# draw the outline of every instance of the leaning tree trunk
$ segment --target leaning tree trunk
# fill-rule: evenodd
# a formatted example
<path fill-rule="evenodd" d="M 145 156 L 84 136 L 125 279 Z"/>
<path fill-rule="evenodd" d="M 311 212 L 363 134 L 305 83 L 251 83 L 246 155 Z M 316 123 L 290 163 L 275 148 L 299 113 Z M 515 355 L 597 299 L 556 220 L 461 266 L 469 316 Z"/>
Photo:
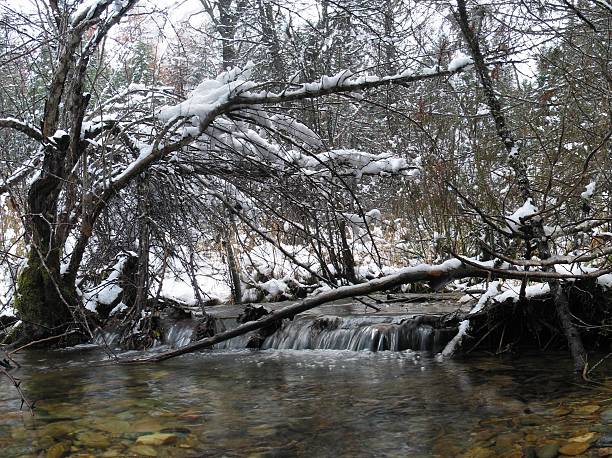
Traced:
<path fill-rule="evenodd" d="M 527 171 L 527 165 L 521 157 L 519 149 L 504 115 L 501 103 L 494 89 L 492 80 L 487 68 L 475 31 L 475 24 L 471 23 L 467 13 L 466 0 L 458 0 L 455 17 L 472 55 L 474 66 L 479 78 L 490 111 L 496 126 L 497 134 L 503 143 L 507 153 L 507 162 L 514 172 L 517 185 L 520 190 L 525 201 L 532 198 L 532 188 Z M 579 330 L 571 319 L 568 296 L 561 282 L 556 280 L 548 281 L 553 298 L 557 317 L 567 341 L 574 362 L 575 372 L 583 372 L 586 365 L 586 353 Z M 542 218 L 535 218 L 524 227 L 527 245 L 534 239 L 540 259 L 546 259 L 551 257 L 551 247 L 545 236 Z M 554 270 L 551 266 L 546 270 Z"/>
<path fill-rule="evenodd" d="M 24 325 L 24 337 L 28 340 L 35 340 L 61 334 L 72 320 L 70 306 L 74 305 L 76 296 L 74 284 L 64 282 L 60 273 L 60 261 L 62 253 L 62 247 L 55 237 L 55 228 L 60 179 L 63 175 L 63 158 L 61 149 L 49 148 L 45 155 L 40 175 L 32 184 L 28 193 L 29 218 L 28 222 L 31 244 L 26 265 L 19 274 L 17 282 L 17 292 L 15 300 L 15 307 Z"/>
<path fill-rule="evenodd" d="M 75 201 L 73 169 L 87 145 L 82 135 L 82 124 L 90 96 L 84 89 L 90 59 L 111 28 L 120 21 L 138 0 L 128 0 L 104 19 L 110 1 L 96 2 L 96 6 L 82 11 L 70 18 L 61 16 L 57 9 L 57 2 L 49 2 L 57 15 L 58 35 L 63 38 L 57 42 L 57 54 L 53 72 L 48 88 L 40 130 L 22 125 L 20 129 L 43 146 L 43 159 L 37 176 L 29 187 L 26 229 L 30 245 L 27 264 L 18 275 L 15 307 L 22 322 L 26 341 L 59 335 L 74 321 L 73 311 L 77 310 L 76 279 L 77 271 L 91 233 L 91 227 L 102 206 L 97 207 L 97 213 L 89 218 L 83 217 L 82 235 L 74 249 L 68 271 L 62 275 L 60 264 L 69 230 L 66 226 L 71 213 L 66 202 Z M 58 217 L 58 205 L 60 193 L 67 185 L 69 190 L 62 200 L 66 209 L 62 217 Z M 60 122 L 65 123 L 70 133 L 59 130 Z M 85 33 L 94 26 L 96 30 L 92 37 Z M 82 47 L 83 36 L 89 37 Z"/>

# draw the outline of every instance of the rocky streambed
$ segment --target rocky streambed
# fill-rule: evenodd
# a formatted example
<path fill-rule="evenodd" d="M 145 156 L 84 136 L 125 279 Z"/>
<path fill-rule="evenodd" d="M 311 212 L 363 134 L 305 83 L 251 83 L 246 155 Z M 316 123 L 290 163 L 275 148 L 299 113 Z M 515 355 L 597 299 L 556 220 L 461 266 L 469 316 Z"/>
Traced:
<path fill-rule="evenodd" d="M 58 351 L 26 352 L 19 357 L 23 367 L 18 373 L 25 393 L 36 402 L 35 416 L 19 411 L 20 399 L 9 384 L 0 384 L 0 447 L 2 457 L 77 457 L 292 456 L 430 456 L 498 457 L 605 456 L 610 453 L 612 426 L 612 371 L 603 365 L 593 376 L 598 382 L 587 385 L 568 381 L 567 374 L 572 363 L 562 354 L 523 356 L 517 359 L 473 356 L 468 359 L 439 361 L 426 352 L 406 351 L 270 350 L 215 350 L 185 356 L 157 364 L 129 366 L 110 364 L 100 348 L 89 347 Z"/>

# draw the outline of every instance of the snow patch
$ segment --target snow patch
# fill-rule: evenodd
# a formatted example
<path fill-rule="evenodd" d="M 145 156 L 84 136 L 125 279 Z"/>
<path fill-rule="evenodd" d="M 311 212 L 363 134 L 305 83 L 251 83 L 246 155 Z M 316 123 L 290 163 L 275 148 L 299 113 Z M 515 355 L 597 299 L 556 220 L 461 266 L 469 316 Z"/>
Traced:
<path fill-rule="evenodd" d="M 612 290 L 612 274 L 606 274 L 597 278 L 597 283 L 604 288 Z"/>
<path fill-rule="evenodd" d="M 487 290 L 483 293 L 479 299 L 478 303 L 470 310 L 469 315 L 474 314 L 481 311 L 493 297 L 499 294 L 501 287 L 500 281 L 496 280 L 489 283 Z"/>
<path fill-rule="evenodd" d="M 278 298 L 279 297 L 288 290 L 288 284 L 283 280 L 276 279 L 272 279 L 268 281 L 259 285 L 260 287 L 268 293 L 268 295 L 274 298 Z"/>
<path fill-rule="evenodd" d="M 581 198 L 587 200 L 591 198 L 595 190 L 596 184 L 595 180 L 586 185 L 585 190 L 585 191 L 581 193 Z"/>
<path fill-rule="evenodd" d="M 537 283 L 530 285 L 525 288 L 525 298 L 530 299 L 544 296 L 550 293 L 550 288 L 548 283 Z M 517 288 L 509 289 L 498 295 L 494 297 L 494 301 L 500 303 L 510 300 L 515 303 L 518 302 L 520 294 L 520 286 L 515 287 Z"/>
<path fill-rule="evenodd" d="M 157 117 L 161 120 L 167 122 L 178 117 L 197 117 L 200 123 L 205 121 L 211 113 L 229 100 L 231 95 L 237 94 L 247 91 L 255 86 L 255 82 L 247 81 L 250 74 L 250 67 L 246 67 L 244 71 L 239 66 L 222 73 L 214 79 L 209 79 L 205 80 L 196 87 L 185 101 L 173 106 L 167 106 L 163 108 L 157 113 Z"/>
<path fill-rule="evenodd" d="M 459 69 L 467 66 L 473 64 L 473 58 L 461 52 L 458 52 L 448 65 L 448 71 L 453 72 L 457 71 Z"/>
<path fill-rule="evenodd" d="M 538 209 L 533 203 L 532 199 L 530 198 L 525 201 L 523 205 L 519 208 L 512 214 L 506 217 L 507 224 L 510 229 L 514 232 L 518 232 L 519 230 L 524 224 L 525 219 L 537 213 Z"/>
<path fill-rule="evenodd" d="M 125 255 L 120 257 L 116 263 L 112 268 L 110 273 L 104 281 L 99 285 L 89 290 L 83 292 L 83 301 L 86 308 L 91 311 L 96 311 L 98 303 L 109 305 L 116 301 L 123 290 L 118 283 L 120 275 L 123 271 L 128 258 L 129 257 Z"/>

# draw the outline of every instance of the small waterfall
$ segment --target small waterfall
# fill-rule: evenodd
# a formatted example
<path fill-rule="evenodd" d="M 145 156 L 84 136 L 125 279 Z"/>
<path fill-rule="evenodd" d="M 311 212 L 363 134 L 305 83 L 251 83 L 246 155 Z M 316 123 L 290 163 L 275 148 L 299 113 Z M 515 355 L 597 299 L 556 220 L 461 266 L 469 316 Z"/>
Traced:
<path fill-rule="evenodd" d="M 264 340 L 261 349 L 292 349 L 296 350 L 317 349 L 362 351 L 396 351 L 409 350 L 436 352 L 440 352 L 455 334 L 457 330 L 433 327 L 431 320 L 425 320 L 421 318 L 408 319 L 397 316 L 362 315 L 341 317 L 328 315 L 318 316 L 297 316 L 293 321 L 285 320 L 279 329 Z M 177 321 L 165 320 L 162 325 L 163 331 L 162 343 L 172 348 L 179 348 L 187 345 L 191 342 L 199 322 L 191 318 Z M 246 349 L 253 332 L 214 345 L 213 349 Z M 104 331 L 95 336 L 94 343 L 101 345 L 107 344 L 112 347 L 117 346 L 119 338 L 118 332 Z M 224 318 L 217 321 L 216 332 L 222 332 L 237 326 L 235 319 Z"/>
<path fill-rule="evenodd" d="M 198 322 L 195 320 L 188 319 L 175 322 L 170 325 L 163 325 L 163 343 L 173 348 L 179 348 L 185 346 L 190 343 Z"/>
<path fill-rule="evenodd" d="M 423 351 L 439 351 L 447 341 L 440 331 L 429 324 L 422 323 L 418 320 L 399 320 L 393 317 L 375 317 L 369 316 L 340 318 L 335 316 L 306 317 L 284 322 L 282 327 L 275 333 L 267 338 L 262 345 L 262 349 L 326 349 L 359 351 L 363 350 L 376 351 L 399 351 L 409 349 Z"/>
<path fill-rule="evenodd" d="M 190 343 L 193 334 L 198 324 L 198 320 L 188 319 L 178 321 L 164 320 L 162 327 L 162 343 L 173 348 L 179 348 L 185 346 Z M 101 346 L 107 345 L 112 348 L 119 347 L 120 333 L 115 329 L 98 331 L 95 335 L 92 342 Z M 160 345 L 158 341 L 155 346 Z"/>
<path fill-rule="evenodd" d="M 95 333 L 93 340 L 93 343 L 97 345 L 103 346 L 107 345 L 111 348 L 115 348 L 119 341 L 120 336 L 118 332 L 111 330 L 103 330 Z"/>

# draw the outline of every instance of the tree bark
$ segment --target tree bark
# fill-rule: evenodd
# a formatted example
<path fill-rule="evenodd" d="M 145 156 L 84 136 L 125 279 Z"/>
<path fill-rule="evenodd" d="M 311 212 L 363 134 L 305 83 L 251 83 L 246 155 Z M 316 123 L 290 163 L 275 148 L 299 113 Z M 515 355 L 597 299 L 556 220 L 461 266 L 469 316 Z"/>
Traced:
<path fill-rule="evenodd" d="M 341 219 L 339 222 L 339 231 L 341 240 L 342 250 L 342 257 L 344 274 L 347 281 L 353 284 L 357 283 L 357 280 L 355 272 L 355 264 L 353 255 L 350 247 L 347 240 L 346 231 L 347 231 L 345 222 Z"/>
<path fill-rule="evenodd" d="M 75 298 L 74 285 L 64 284 L 60 274 L 60 260 L 63 247 L 58 245 L 55 235 L 58 198 L 64 172 L 64 162 L 67 146 L 67 136 L 55 139 L 58 147 L 48 146 L 45 152 L 39 177 L 32 183 L 28 193 L 29 218 L 27 222 L 28 230 L 31 237 L 31 247 L 28 256 L 28 263 L 18 276 L 15 307 L 24 323 L 25 334 L 33 340 L 45 338 L 58 333 L 58 329 L 71 322 L 71 314 L 68 305 L 72 305 Z"/>
<path fill-rule="evenodd" d="M 232 294 L 235 303 L 238 304 L 242 303 L 242 289 L 239 269 L 233 248 L 234 224 L 233 215 L 230 214 L 230 223 L 225 236 L 225 240 L 223 243 L 225 246 L 228 269 L 230 275 Z"/>
<path fill-rule="evenodd" d="M 235 26 L 235 19 L 232 13 L 232 0 L 218 0 L 219 18 L 217 25 L 217 29 L 222 39 L 222 49 L 223 71 L 236 66 L 236 55 L 234 46 Z"/>
<path fill-rule="evenodd" d="M 568 343 L 569 349 L 574 362 L 574 368 L 577 373 L 582 373 L 586 367 L 587 359 L 587 354 L 584 348 L 579 330 L 572 321 L 572 315 L 569 306 L 569 299 L 567 294 L 563 288 L 562 284 L 558 282 L 549 282 L 555 305 L 557 317 L 561 323 L 564 334 Z"/>
<path fill-rule="evenodd" d="M 275 75 L 272 75 L 273 78 L 280 81 L 285 81 L 287 78 L 286 73 L 281 54 L 281 46 L 279 38 L 274 27 L 274 16 L 271 4 L 267 1 L 259 0 L 259 13 L 263 39 L 265 45 L 268 51 Z"/>
<path fill-rule="evenodd" d="M 14 303 L 17 313 L 23 324 L 23 333 L 28 341 L 39 340 L 62 333 L 72 320 L 72 315 L 68 306 L 76 303 L 76 294 L 73 285 L 64 284 L 59 275 L 59 250 L 55 249 L 43 256 L 34 246 L 28 254 L 27 266 L 20 272 L 17 282 L 17 292 Z"/>

